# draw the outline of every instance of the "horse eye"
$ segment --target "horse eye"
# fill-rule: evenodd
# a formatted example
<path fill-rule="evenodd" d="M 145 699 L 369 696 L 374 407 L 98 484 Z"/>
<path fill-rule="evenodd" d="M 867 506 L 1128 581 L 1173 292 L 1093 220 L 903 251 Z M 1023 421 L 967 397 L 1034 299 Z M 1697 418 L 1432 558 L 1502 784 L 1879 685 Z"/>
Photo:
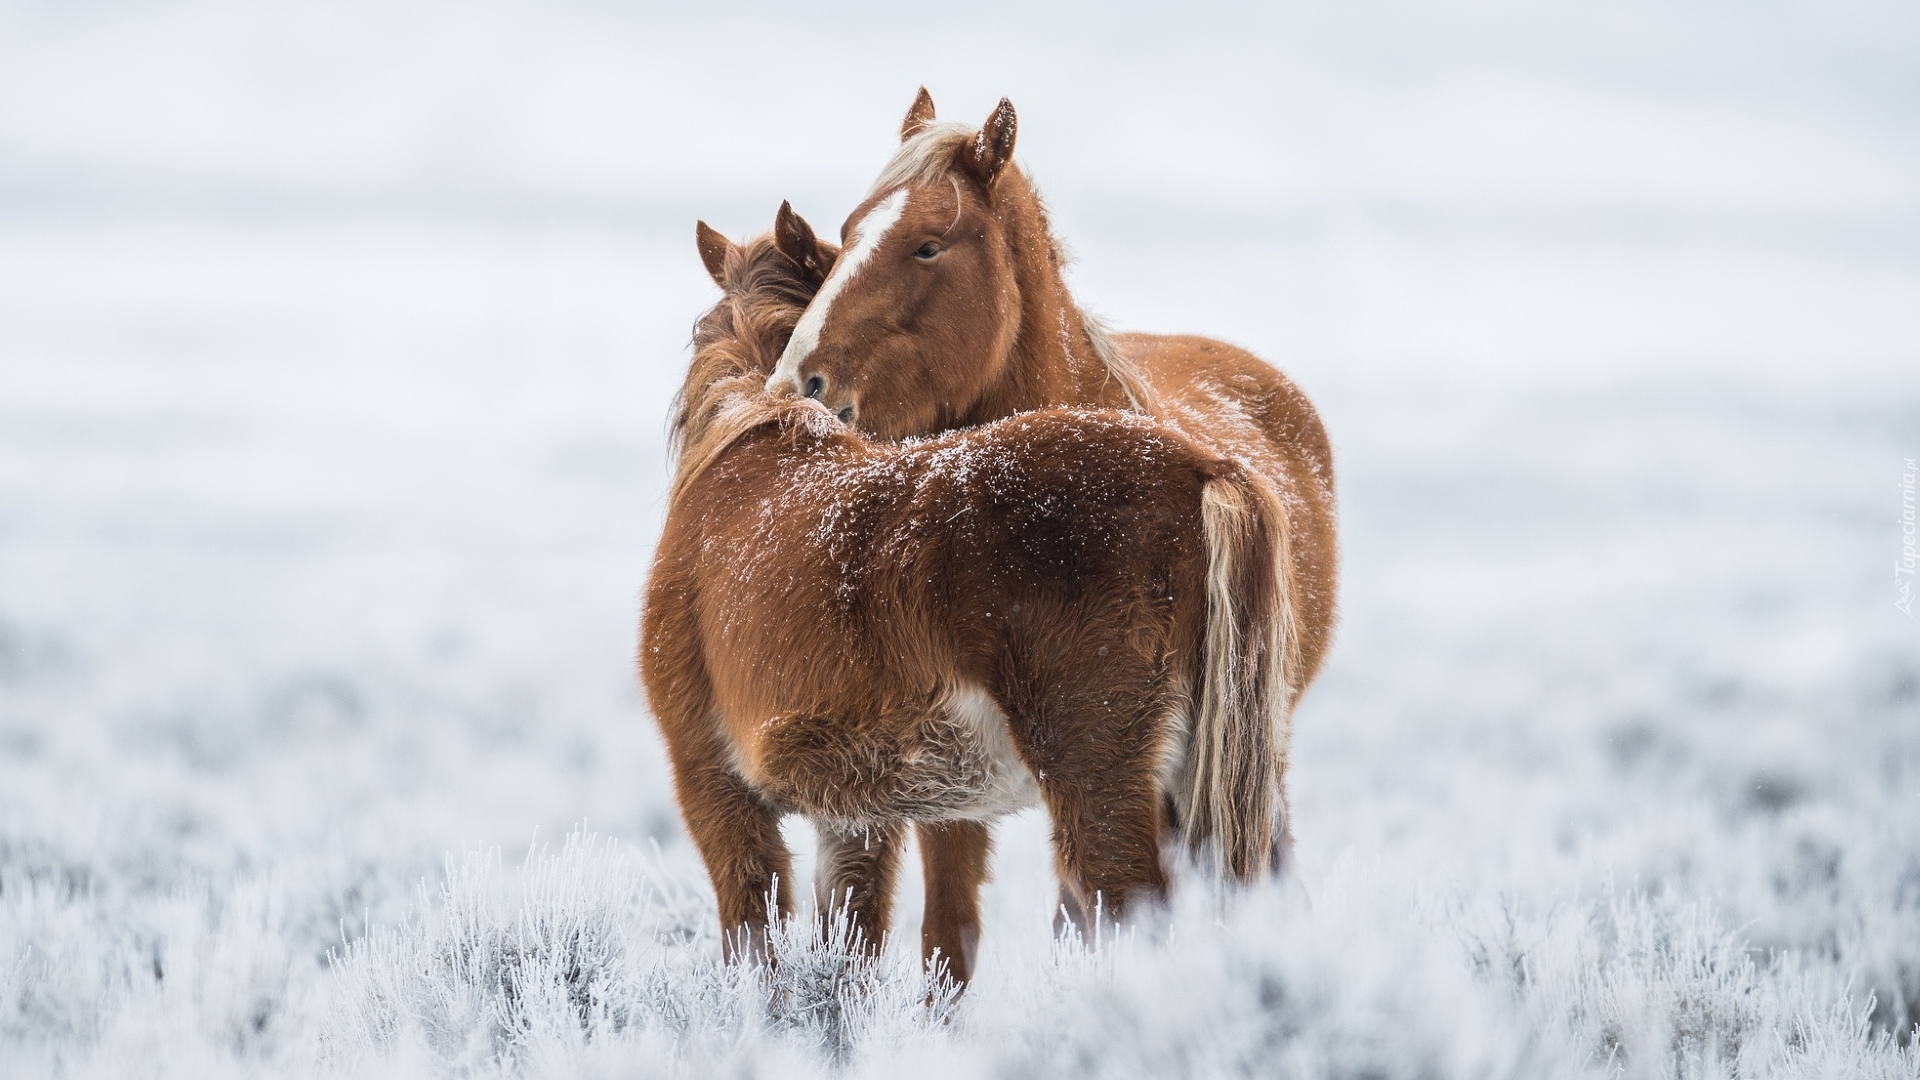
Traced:
<path fill-rule="evenodd" d="M 930 260 L 939 254 L 942 249 L 938 243 L 930 241 L 920 246 L 913 254 L 915 258 L 922 260 Z"/>

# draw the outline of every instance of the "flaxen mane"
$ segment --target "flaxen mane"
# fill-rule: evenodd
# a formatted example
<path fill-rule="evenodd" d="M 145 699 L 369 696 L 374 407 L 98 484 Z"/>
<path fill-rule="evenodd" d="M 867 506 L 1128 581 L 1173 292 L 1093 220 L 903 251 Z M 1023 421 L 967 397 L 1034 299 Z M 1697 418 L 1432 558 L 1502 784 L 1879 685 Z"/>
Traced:
<path fill-rule="evenodd" d="M 1149 416 L 1162 417 L 1161 407 L 1150 385 L 1140 373 L 1138 367 L 1117 348 L 1107 327 L 1102 320 L 1082 308 L 1080 313 L 1082 324 L 1098 358 L 1112 377 L 1119 382 L 1134 410 Z"/>
<path fill-rule="evenodd" d="M 894 156 L 883 169 L 869 190 L 867 198 L 910 184 L 933 183 L 949 177 L 954 156 L 962 146 L 980 136 L 980 130 L 963 124 L 943 122 L 928 124 L 901 143 Z"/>

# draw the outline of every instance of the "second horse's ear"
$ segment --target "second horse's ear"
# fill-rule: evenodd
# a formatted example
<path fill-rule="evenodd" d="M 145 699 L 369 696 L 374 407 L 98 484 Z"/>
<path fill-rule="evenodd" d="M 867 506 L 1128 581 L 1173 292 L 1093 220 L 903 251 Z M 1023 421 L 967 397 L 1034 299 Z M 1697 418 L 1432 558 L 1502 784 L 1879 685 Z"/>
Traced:
<path fill-rule="evenodd" d="M 832 266 L 838 251 L 820 242 L 807 222 L 791 208 L 790 203 L 783 201 L 776 218 L 774 236 L 776 248 L 800 268 L 815 285 L 823 284 Z"/>
<path fill-rule="evenodd" d="M 926 88 L 922 86 L 902 122 L 900 137 L 902 142 L 907 141 L 931 124 L 935 118 L 934 102 Z"/>
<path fill-rule="evenodd" d="M 733 246 L 725 236 L 702 221 L 696 221 L 696 241 L 702 261 L 715 283 L 724 289 L 726 288 L 725 270 L 726 258 Z"/>

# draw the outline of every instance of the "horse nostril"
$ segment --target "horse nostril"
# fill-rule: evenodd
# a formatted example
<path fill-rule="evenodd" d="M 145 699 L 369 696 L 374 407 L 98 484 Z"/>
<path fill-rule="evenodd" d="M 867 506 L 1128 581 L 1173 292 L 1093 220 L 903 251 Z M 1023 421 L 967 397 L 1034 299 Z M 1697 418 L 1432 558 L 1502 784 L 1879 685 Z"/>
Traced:
<path fill-rule="evenodd" d="M 804 394 L 806 398 L 818 399 L 824 391 L 825 382 L 822 376 L 816 374 L 806 379 L 804 386 Z"/>
<path fill-rule="evenodd" d="M 844 424 L 851 425 L 856 411 L 852 405 L 848 405 L 841 408 L 837 414 L 839 420 Z"/>

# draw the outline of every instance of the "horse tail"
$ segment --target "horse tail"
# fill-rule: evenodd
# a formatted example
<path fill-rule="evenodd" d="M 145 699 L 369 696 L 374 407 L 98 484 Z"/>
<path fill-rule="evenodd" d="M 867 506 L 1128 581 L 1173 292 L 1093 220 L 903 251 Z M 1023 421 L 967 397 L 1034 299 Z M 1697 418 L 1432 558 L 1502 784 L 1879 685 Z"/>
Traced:
<path fill-rule="evenodd" d="M 1189 850 L 1201 851 L 1211 842 L 1222 870 L 1241 882 L 1278 869 L 1291 844 L 1283 792 L 1290 730 L 1291 685 L 1299 670 L 1298 645 L 1292 598 L 1287 519 L 1269 484 L 1245 468 L 1236 466 L 1204 483 L 1200 507 L 1207 555 L 1206 617 L 1198 701 L 1190 734 L 1187 803 L 1181 824 Z"/>

